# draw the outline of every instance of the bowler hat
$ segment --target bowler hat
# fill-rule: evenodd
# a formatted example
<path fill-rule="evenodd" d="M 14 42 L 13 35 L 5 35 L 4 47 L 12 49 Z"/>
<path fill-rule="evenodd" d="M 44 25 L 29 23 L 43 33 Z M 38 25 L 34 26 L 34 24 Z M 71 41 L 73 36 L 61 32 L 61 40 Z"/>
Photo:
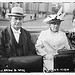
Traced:
<path fill-rule="evenodd" d="M 23 14 L 23 8 L 19 7 L 14 7 L 11 9 L 11 13 L 8 14 L 8 16 L 14 16 L 25 17 L 26 15 L 27 14 Z"/>

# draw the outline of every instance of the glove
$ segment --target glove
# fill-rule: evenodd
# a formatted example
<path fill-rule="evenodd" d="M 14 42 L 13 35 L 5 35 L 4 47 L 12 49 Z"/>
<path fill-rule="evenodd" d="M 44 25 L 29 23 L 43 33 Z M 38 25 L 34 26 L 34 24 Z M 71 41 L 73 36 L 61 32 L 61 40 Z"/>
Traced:
<path fill-rule="evenodd" d="M 44 57 L 45 59 L 52 60 L 56 54 L 54 53 L 50 53 L 52 54 L 46 54 Z"/>

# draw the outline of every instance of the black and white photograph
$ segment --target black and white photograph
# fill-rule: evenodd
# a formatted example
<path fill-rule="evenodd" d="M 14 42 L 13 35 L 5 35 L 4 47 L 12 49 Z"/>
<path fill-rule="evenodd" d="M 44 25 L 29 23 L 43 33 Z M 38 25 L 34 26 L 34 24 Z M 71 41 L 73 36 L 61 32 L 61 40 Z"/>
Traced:
<path fill-rule="evenodd" d="M 24 1 L 20 2 L 17 0 L 17 2 L 12 1 L 6 2 L 7 1 L 3 2 L 0 1 L 0 73 L 43 73 L 41 74 L 46 73 L 74 73 L 75 71 L 75 2 L 65 2 L 67 1 L 61 2 L 57 2 L 47 1 L 49 2 L 42 1 L 26 2 Z"/>

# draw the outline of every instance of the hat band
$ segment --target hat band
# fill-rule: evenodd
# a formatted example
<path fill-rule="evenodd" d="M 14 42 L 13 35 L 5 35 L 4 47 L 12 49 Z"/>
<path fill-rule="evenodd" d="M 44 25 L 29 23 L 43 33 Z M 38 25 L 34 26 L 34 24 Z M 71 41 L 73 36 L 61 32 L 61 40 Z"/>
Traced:
<path fill-rule="evenodd" d="M 21 13 L 14 13 L 12 14 L 23 15 L 22 13 Z"/>

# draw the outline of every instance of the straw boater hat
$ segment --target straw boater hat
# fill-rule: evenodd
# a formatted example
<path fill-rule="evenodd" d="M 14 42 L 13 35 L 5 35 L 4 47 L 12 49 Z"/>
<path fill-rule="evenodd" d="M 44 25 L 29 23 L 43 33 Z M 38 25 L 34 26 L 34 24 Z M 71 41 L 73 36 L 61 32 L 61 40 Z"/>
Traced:
<path fill-rule="evenodd" d="M 8 14 L 8 16 L 12 16 L 25 17 L 26 15 L 27 14 L 23 14 L 23 8 L 19 7 L 14 7 L 11 9 L 11 13 Z"/>
<path fill-rule="evenodd" d="M 61 19 L 64 17 L 65 13 L 62 14 L 61 10 L 62 12 L 62 8 L 61 7 L 57 14 L 51 15 L 49 15 L 46 19 L 45 18 L 43 22 L 49 23 L 60 22 L 65 20 Z"/>

